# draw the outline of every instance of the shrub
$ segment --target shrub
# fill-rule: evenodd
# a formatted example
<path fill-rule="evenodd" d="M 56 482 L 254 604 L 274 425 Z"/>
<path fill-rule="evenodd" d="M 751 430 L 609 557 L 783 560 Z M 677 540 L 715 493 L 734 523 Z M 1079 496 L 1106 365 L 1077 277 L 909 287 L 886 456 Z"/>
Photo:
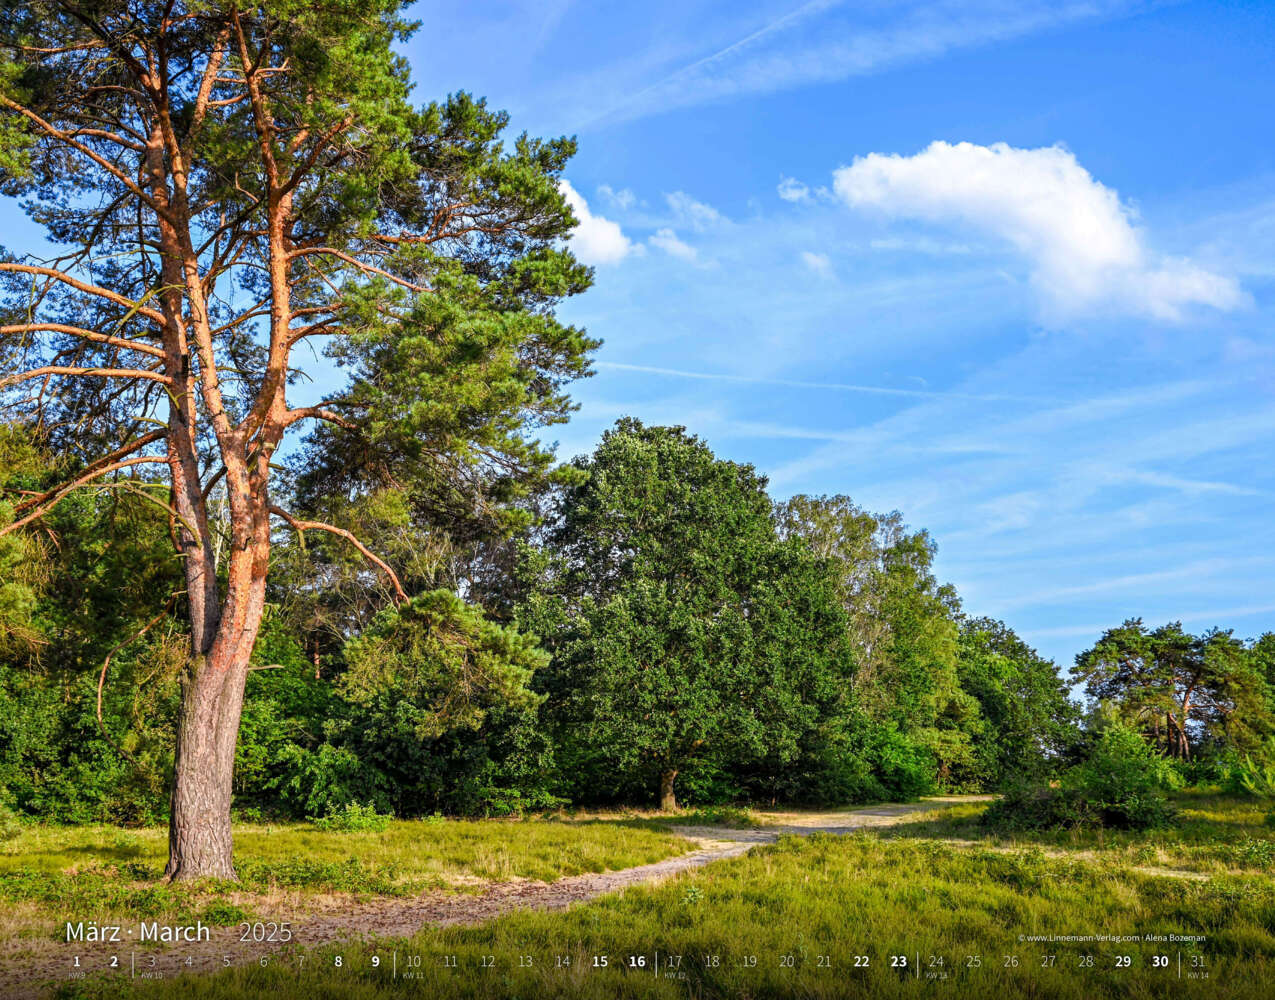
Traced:
<path fill-rule="evenodd" d="M 1240 784 L 1248 794 L 1263 798 L 1275 798 L 1275 763 L 1260 764 L 1253 761 L 1251 757 L 1245 756 L 1243 764 L 1243 769 L 1240 775 Z"/>
<path fill-rule="evenodd" d="M 1031 831 L 1061 829 L 1098 825 L 1101 820 L 1078 789 L 1059 785 L 1043 785 L 1021 782 L 1008 787 L 1001 798 L 990 805 L 980 819 L 984 825 L 998 829 L 1013 831 Z"/>
<path fill-rule="evenodd" d="M 894 728 L 880 730 L 868 755 L 873 764 L 873 770 L 888 799 L 906 801 L 912 801 L 935 791 L 935 761 L 930 751 Z"/>
<path fill-rule="evenodd" d="M 393 817 L 391 815 L 378 813 L 373 803 L 362 805 L 356 802 L 348 802 L 343 808 L 331 811 L 324 817 L 307 817 L 309 821 L 321 830 L 343 832 L 379 832 L 385 830 Z"/>
<path fill-rule="evenodd" d="M 1122 725 L 1114 725 L 1107 728 L 1095 744 L 1088 759 L 1071 771 L 1063 783 L 1080 792 L 1091 808 L 1098 810 L 1103 825 L 1134 829 L 1142 829 L 1163 825 L 1173 813 L 1163 792 L 1182 786 L 1182 777 L 1173 765 L 1152 748 L 1137 731 Z"/>
<path fill-rule="evenodd" d="M 10 807 L 6 802 L 7 794 L 5 788 L 0 788 L 0 842 L 11 840 L 19 834 L 22 828 L 21 818 Z"/>
<path fill-rule="evenodd" d="M 1184 785 L 1192 787 L 1225 784 L 1233 758 L 1232 752 L 1220 753 L 1216 752 L 1202 754 L 1188 761 L 1178 761 L 1174 765 L 1182 776 Z"/>
<path fill-rule="evenodd" d="M 1237 847 L 1236 853 L 1241 860 L 1254 867 L 1267 868 L 1275 866 L 1275 843 L 1267 838 L 1255 838 L 1249 837 Z"/>
<path fill-rule="evenodd" d="M 990 826 L 1013 830 L 1063 829 L 1084 826 L 1104 826 L 1141 830 L 1166 824 L 1174 813 L 1163 792 L 1181 786 L 1182 778 L 1178 771 L 1145 742 L 1138 732 L 1122 725 L 1111 725 L 1095 740 L 1087 759 L 1067 772 L 1056 786 L 1020 785 L 1012 788 L 986 811 L 982 821 Z"/>
<path fill-rule="evenodd" d="M 814 772 L 808 793 L 798 797 L 821 805 L 836 805 L 889 801 L 890 795 L 872 772 L 870 763 L 857 755 L 842 752 L 829 755 Z"/>
<path fill-rule="evenodd" d="M 737 829 L 760 827 L 761 822 L 751 810 L 727 805 L 702 807 L 679 818 L 679 822 L 689 825 L 721 826 Z"/>
<path fill-rule="evenodd" d="M 293 744 L 284 745 L 278 758 L 279 775 L 270 782 L 283 809 L 294 816 L 332 815 L 359 799 L 360 793 L 385 808 L 393 802 L 388 793 L 389 781 L 375 768 L 367 764 L 353 750 L 324 743 L 312 750 Z"/>
<path fill-rule="evenodd" d="M 1258 760 L 1247 754 L 1242 757 L 1234 756 L 1229 760 L 1222 783 L 1223 790 L 1232 795 L 1245 795 L 1268 799 L 1275 798 L 1275 740 L 1271 740 Z"/>
<path fill-rule="evenodd" d="M 249 919 L 252 914 L 239 906 L 224 900 L 217 900 L 206 907 L 199 916 L 200 921 L 216 926 L 230 926 Z"/>
<path fill-rule="evenodd" d="M 913 801 L 935 791 L 936 760 L 931 749 L 893 724 L 872 721 L 857 709 L 820 736 L 794 769 L 800 777 L 787 794 L 780 797 L 789 801 L 825 805 L 836 805 L 890 801 Z"/>

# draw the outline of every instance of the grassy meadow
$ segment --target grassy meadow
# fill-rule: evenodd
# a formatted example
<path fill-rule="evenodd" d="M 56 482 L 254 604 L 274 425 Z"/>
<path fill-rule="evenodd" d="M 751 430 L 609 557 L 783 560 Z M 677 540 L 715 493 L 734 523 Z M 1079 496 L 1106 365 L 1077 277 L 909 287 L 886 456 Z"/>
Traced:
<path fill-rule="evenodd" d="M 1004 854 L 866 834 L 814 836 L 789 838 L 655 887 L 639 887 L 558 913 L 518 912 L 478 927 L 430 929 L 407 941 L 318 949 L 303 966 L 286 958 L 197 980 L 162 982 L 137 992 L 143 997 L 326 997 L 377 998 L 401 995 L 460 997 L 805 997 L 1022 996 L 1072 998 L 1160 996 L 1175 988 L 1195 997 L 1265 998 L 1275 980 L 1275 883 L 1267 876 L 1226 876 L 1204 882 L 1149 876 L 1118 866 L 1044 857 L 1039 851 Z M 1032 944 L 1019 935 L 1078 934 L 1141 935 L 1148 933 L 1208 936 L 1205 946 L 1126 944 Z M 125 984 L 100 982 L 64 992 L 66 996 L 111 997 L 131 992 Z M 1178 983 L 1178 952 L 1183 952 L 1184 976 L 1207 971 L 1209 979 Z M 1161 969 L 1151 964 L 1160 953 L 1172 960 Z M 679 956 L 673 978 L 666 977 L 671 956 Z M 666 975 L 653 973 L 658 950 Z"/>
<path fill-rule="evenodd" d="M 309 824 L 241 826 L 236 829 L 236 866 L 242 882 L 169 885 L 160 881 L 167 853 L 166 828 L 125 829 L 101 825 L 69 826 L 27 825 L 0 844 L 0 949 L 12 961 L 23 955 L 36 958 L 64 939 L 66 918 L 116 925 L 143 920 L 230 926 L 242 920 L 278 919 L 281 912 L 303 920 L 307 913 L 325 912 L 377 898 L 402 898 L 426 892 L 478 893 L 491 883 L 522 879 L 552 881 L 564 876 L 634 867 L 685 852 L 689 845 L 664 827 L 636 818 L 499 821 L 426 820 L 393 822 L 381 832 L 324 832 Z"/>
<path fill-rule="evenodd" d="M 977 823 L 984 803 L 963 804 L 850 835 L 785 836 L 742 856 L 557 911 L 519 910 L 475 926 L 432 927 L 410 937 L 277 952 L 261 963 L 151 982 L 92 977 L 62 985 L 61 997 L 250 998 L 527 997 L 944 997 L 1135 998 L 1162 996 L 1266 998 L 1275 990 L 1275 859 L 1253 844 L 1271 843 L 1262 805 L 1205 794 L 1182 794 L 1174 827 L 1137 836 L 1104 832 L 995 837 Z M 109 827 L 27 828 L 0 851 L 6 950 L 55 936 L 54 917 L 69 912 L 194 919 L 230 924 L 256 912 L 295 906 L 302 924 L 307 900 L 365 902 L 429 890 L 474 894 L 490 883 L 625 868 L 681 853 L 691 845 L 668 832 L 669 823 L 720 821 L 724 830 L 767 825 L 767 813 L 394 823 L 382 833 L 323 833 L 305 825 L 245 828 L 236 842 L 244 884 L 173 888 L 150 882 L 163 859 L 163 831 L 121 831 Z M 1033 942 L 1037 936 L 1107 936 L 1109 940 Z M 1203 943 L 1144 940 L 1145 935 L 1204 937 Z"/>
<path fill-rule="evenodd" d="M 245 885 L 254 889 L 272 886 L 397 894 L 470 885 L 473 880 L 488 881 L 515 878 L 550 880 L 567 875 L 630 867 L 655 861 L 683 850 L 683 841 L 660 826 L 635 815 L 625 818 L 573 818 L 565 815 L 527 820 L 470 820 L 428 819 L 390 822 L 384 831 L 323 831 L 308 823 L 236 826 L 235 834 L 236 868 Z M 31 825 L 0 846 L 0 874 L 19 872 L 111 871 L 141 880 L 159 878 L 167 857 L 167 828 L 124 829 L 103 825 L 58 826 Z M 343 872 L 353 858 L 359 866 L 353 880 Z"/>

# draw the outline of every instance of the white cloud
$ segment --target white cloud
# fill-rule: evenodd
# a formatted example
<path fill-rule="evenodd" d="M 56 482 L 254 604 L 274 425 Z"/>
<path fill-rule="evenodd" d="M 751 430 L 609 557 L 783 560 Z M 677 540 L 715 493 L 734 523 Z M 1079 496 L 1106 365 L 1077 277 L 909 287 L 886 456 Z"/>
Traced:
<path fill-rule="evenodd" d="M 1184 307 L 1196 304 L 1231 310 L 1247 300 L 1235 280 L 1207 271 L 1185 258 L 1158 257 L 1148 252 L 1130 209 L 1121 203 L 1117 192 L 1098 182 L 1062 147 L 1019 149 L 1000 143 L 991 146 L 937 141 L 916 156 L 869 154 L 834 172 L 834 193 L 849 206 L 882 210 L 888 215 L 930 222 L 967 225 L 1008 243 L 1030 262 L 1033 282 L 1050 314 L 1063 315 L 1104 310 L 1137 313 L 1170 320 L 1179 318 Z"/>
<path fill-rule="evenodd" d="M 711 206 L 697 200 L 684 192 L 679 191 L 664 195 L 668 205 L 679 223 L 688 226 L 696 232 L 704 232 L 719 226 L 727 221 L 721 213 Z"/>
<path fill-rule="evenodd" d="M 832 276 L 832 264 L 828 255 L 807 251 L 801 251 L 800 258 L 803 264 L 812 271 L 822 276 Z"/>
<path fill-rule="evenodd" d="M 1131 483 L 1164 489 L 1177 490 L 1188 494 L 1221 493 L 1237 496 L 1258 496 L 1263 494 L 1260 490 L 1227 482 L 1178 476 L 1126 466 L 1107 467 L 1100 463 L 1094 463 L 1089 474 L 1097 481 L 1104 481 L 1115 484 Z"/>
<path fill-rule="evenodd" d="M 649 238 L 649 243 L 654 246 L 677 258 L 690 262 L 695 262 L 698 258 L 698 254 L 695 248 L 681 240 L 673 229 L 665 227 L 660 229 Z"/>
<path fill-rule="evenodd" d="M 808 201 L 810 197 L 810 189 L 806 184 L 794 178 L 781 175 L 781 179 L 777 187 L 777 193 L 780 198 L 786 201 L 795 203 Z"/>
<path fill-rule="evenodd" d="M 634 251 L 635 246 L 623 233 L 620 226 L 616 223 L 593 213 L 585 200 L 567 180 L 559 179 L 559 188 L 578 221 L 570 240 L 572 250 L 581 261 L 590 265 L 602 265 L 616 263 Z"/>
<path fill-rule="evenodd" d="M 609 204 L 621 210 L 628 210 L 636 204 L 636 197 L 633 191 L 627 187 L 617 191 L 607 184 L 601 184 L 597 190 L 599 195 L 603 197 Z"/>

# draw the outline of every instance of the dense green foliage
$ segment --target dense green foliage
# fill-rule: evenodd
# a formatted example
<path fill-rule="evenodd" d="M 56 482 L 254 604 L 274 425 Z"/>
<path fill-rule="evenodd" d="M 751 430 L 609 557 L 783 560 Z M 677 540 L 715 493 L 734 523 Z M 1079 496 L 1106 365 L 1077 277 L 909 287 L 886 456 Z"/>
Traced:
<path fill-rule="evenodd" d="M 1118 722 L 1107 727 L 1095 740 L 1085 760 L 1064 773 L 1060 780 L 1046 786 L 1025 781 L 1014 785 L 984 813 L 984 823 L 1000 830 L 1043 830 L 1082 827 L 1108 827 L 1128 829 L 1144 829 L 1163 825 L 1172 815 L 1165 792 L 1181 786 L 1182 780 L 1177 771 L 1136 731 Z"/>
<path fill-rule="evenodd" d="M 985 787 L 998 787 L 1009 781 L 1042 778 L 1056 772 L 1059 762 L 1072 750 L 1078 737 L 1077 712 L 1054 663 L 1042 658 L 1001 622 L 980 618 L 960 621 L 958 673 L 962 688 L 977 701 L 985 724 L 974 748 L 973 776 Z"/>
<path fill-rule="evenodd" d="M 846 746 L 828 760 L 830 792 L 840 787 L 840 797 L 914 797 L 938 786 L 960 786 L 971 761 L 971 737 L 981 728 L 971 699 L 960 689 L 956 674 L 957 633 L 955 592 L 939 585 L 930 571 L 936 549 L 926 532 L 908 532 L 899 514 L 873 515 L 856 506 L 848 497 L 796 497 L 777 507 L 776 516 L 783 535 L 799 540 L 828 560 L 840 601 L 847 615 L 856 668 L 853 686 L 853 707 L 839 733 Z M 846 767 L 846 751 L 852 759 L 870 763 L 870 769 Z"/>
<path fill-rule="evenodd" d="M 1093 706 L 1083 735 L 1054 745 L 1055 759 L 1067 759 L 1072 765 L 1052 784 L 1043 783 L 1024 756 L 1017 770 L 1022 776 L 984 816 L 986 824 L 1000 830 L 1040 830 L 1097 827 L 1140 829 L 1164 825 L 1172 811 L 1163 792 L 1185 784 L 1217 784 L 1230 794 L 1275 798 L 1275 680 L 1270 667 L 1275 634 L 1267 633 L 1254 642 L 1241 642 L 1228 631 L 1213 629 L 1198 636 L 1185 632 L 1177 621 L 1151 630 L 1136 618 L 1105 632 L 1094 646 L 1077 656 L 1073 679 L 1084 684 Z M 1046 739 L 1053 731 L 1038 721 L 1033 731 Z M 1027 706 L 1040 705 L 1040 700 L 1028 698 Z"/>
<path fill-rule="evenodd" d="M 1218 631 L 1199 637 L 1127 623 L 1078 659 L 1096 706 L 1083 729 L 1059 673 L 1001 622 L 964 616 L 954 593 L 933 579 L 931 539 L 905 528 L 899 515 L 870 515 L 842 496 L 772 503 L 754 469 L 719 459 L 686 432 L 626 420 L 608 432 L 594 454 L 575 461 L 538 505 L 540 528 L 503 543 L 489 534 L 468 545 L 416 513 L 400 491 L 373 490 L 346 504 L 347 524 L 380 526 L 387 551 L 419 595 L 402 607 L 377 610 L 381 581 L 324 538 L 303 558 L 295 542 L 277 547 L 278 586 L 254 653 L 237 756 L 235 794 L 241 817 L 314 818 L 337 826 L 364 816 L 519 813 L 565 803 L 657 801 L 666 775 L 686 802 L 846 802 L 912 798 L 937 790 L 1009 790 L 992 819 L 1016 828 L 1154 824 L 1164 819 L 1162 787 L 1176 781 L 1214 781 L 1241 795 L 1270 795 L 1275 745 L 1269 737 L 1271 636 L 1243 644 Z M 0 555 L 11 567 L 0 615 L 0 801 L 17 815 L 69 821 L 154 822 L 165 816 L 184 635 L 161 613 L 180 586 L 162 509 L 128 488 L 81 493 L 31 530 L 6 537 Z M 65 472 L 35 436 L 7 427 L 0 442 L 0 481 L 9 489 L 36 489 Z M 1190 700 L 1186 758 L 1165 740 L 1164 720 L 1182 711 L 1178 677 L 1197 677 Z"/>
<path fill-rule="evenodd" d="M 4 5 L 0 36 L 0 191 L 15 197 L 52 245 L 68 248 L 59 265 L 129 301 L 156 308 L 163 264 L 149 162 L 133 137 L 151 133 L 155 101 L 169 131 L 160 182 L 194 245 L 187 263 L 200 271 L 212 323 L 207 349 L 229 375 L 218 382 L 233 419 L 240 420 L 275 388 L 266 355 L 279 348 L 259 306 L 274 300 L 265 235 L 272 224 L 281 227 L 295 258 L 287 269 L 287 303 L 298 321 L 288 380 L 332 375 L 301 335 L 322 337 L 323 349 L 349 379 L 325 397 L 325 408 L 342 415 L 311 433 L 300 497 L 318 506 L 355 488 L 392 484 L 421 509 L 486 528 L 522 523 L 526 514 L 509 503 L 541 484 L 553 461 L 534 431 L 565 420 L 573 407 L 565 388 L 588 371 L 588 355 L 598 342 L 555 317 L 555 304 L 590 287 L 593 274 L 570 253 L 573 218 L 558 183 L 576 142 L 507 134 L 508 115 L 463 92 L 413 106 L 409 65 L 393 48 L 416 30 L 398 0 L 309 5 L 269 0 L 258 4 L 74 5 L 40 2 Z M 55 378 L 35 400 L 7 387 L 0 397 L 19 420 L 40 420 L 66 451 L 88 461 L 164 413 L 157 384 L 143 381 L 109 393 L 93 380 Z M 162 340 L 147 312 L 58 281 L 36 291 L 28 274 L 0 275 L 0 314 L 14 321 L 42 311 L 148 346 Z M 132 356 L 115 346 L 79 339 L 65 330 L 31 330 L 23 341 L 0 337 L 0 377 L 41 362 L 120 364 Z M 140 62 L 163 59 L 162 89 L 135 79 Z M 251 55 L 241 67 L 236 44 L 223 51 L 233 23 Z M 219 50 L 226 60 L 200 95 L 205 69 Z M 251 102 L 245 90 L 248 67 L 259 72 Z M 35 122 L 77 134 L 77 145 Z M 17 261 L 26 248 L 9 247 L 0 260 Z M 208 357 L 195 358 L 194 375 L 203 380 Z M 260 135 L 262 108 L 268 109 L 268 135 Z M 140 169 L 148 190 L 135 188 Z"/>
<path fill-rule="evenodd" d="M 276 548 L 279 584 L 254 652 L 237 755 L 235 799 L 243 817 L 344 817 L 352 807 L 399 815 L 510 813 L 573 801 L 651 802 L 667 774 L 687 801 L 853 801 L 915 797 L 940 787 L 991 788 L 1011 769 L 1049 770 L 1071 722 L 1054 670 L 997 623 L 967 623 L 929 571 L 934 545 L 891 517 L 857 515 L 869 538 L 864 556 L 825 546 L 790 514 L 849 503 L 799 498 L 776 510 L 755 470 L 716 458 L 703 443 L 681 431 L 624 421 L 562 475 L 536 535 L 524 535 L 515 561 L 508 545 L 458 544 L 455 536 L 418 517 L 402 492 L 374 490 L 345 505 L 346 524 L 381 527 L 385 550 L 420 594 L 408 604 L 375 613 L 381 580 L 323 539 L 302 559 L 298 543 Z M 161 508 L 126 489 L 85 493 L 12 543 L 41 548 L 44 572 L 14 578 L 20 599 L 9 601 L 0 694 L 11 707 L 0 724 L 0 788 L 20 813 L 70 821 L 155 821 L 165 813 L 183 634 L 163 617 L 163 595 L 180 590 Z M 0 472 L 7 487 L 25 489 L 57 474 L 37 438 L 13 430 Z M 504 591 L 480 585 L 508 563 Z M 109 653 L 99 725 L 95 689 Z M 457 589 L 487 597 L 488 609 L 457 597 Z"/>
<path fill-rule="evenodd" d="M 1142 823 L 1155 808 L 1126 777 L 1170 757 L 1185 776 L 1265 795 L 1275 762 L 1275 634 L 1250 644 L 1218 629 L 1199 636 L 1128 620 L 1077 659 L 1075 678 L 1097 707 L 1083 730 L 1059 672 L 1000 622 L 967 616 L 955 591 L 934 575 L 935 542 L 896 513 L 870 513 L 845 496 L 770 498 L 765 478 L 680 429 L 622 419 L 591 454 L 559 467 L 541 431 L 569 418 L 568 384 L 587 374 L 596 339 L 557 318 L 556 306 L 588 288 L 594 275 L 571 255 L 572 216 L 561 183 L 575 140 L 506 136 L 508 117 L 464 92 L 417 107 L 396 43 L 412 32 L 397 0 L 309 6 L 271 1 L 246 7 L 98 8 L 91 18 L 64 4 L 12 4 L 0 34 L 0 184 L 68 255 L 38 292 L 27 260 L 0 251 L 0 311 L 21 335 L 0 349 L 0 525 L 34 504 L 31 524 L 0 539 L 0 805 L 20 815 L 71 821 L 155 822 L 166 815 L 179 699 L 212 639 L 197 636 L 209 607 L 245 591 L 226 556 L 249 548 L 261 557 L 237 572 L 269 585 L 262 625 L 244 626 L 252 657 L 236 754 L 234 801 L 243 815 L 359 822 L 358 817 L 521 812 L 571 802 L 857 801 L 1050 782 L 1113 822 Z M 305 375 L 304 340 L 318 336 L 343 379 L 319 407 L 290 410 L 282 388 Z M 149 353 L 163 379 L 135 378 L 108 392 L 92 373 L 122 363 L 120 351 Z M 28 395 L 25 370 L 55 361 L 79 372 Z M 109 471 L 91 464 L 122 445 L 150 463 Z M 313 418 L 304 446 L 289 453 L 283 431 Z M 188 322 L 193 354 L 171 351 L 171 330 Z M 160 60 L 162 87 L 136 79 L 147 59 Z M 154 151 L 119 137 L 155 127 Z M 184 449 L 184 467 L 160 460 L 160 447 Z"/>
<path fill-rule="evenodd" d="M 1184 631 L 1177 621 L 1149 630 L 1140 619 L 1131 619 L 1105 633 L 1093 647 L 1076 657 L 1075 680 L 1084 683 L 1088 697 L 1107 706 L 1145 734 L 1159 750 L 1184 762 L 1229 750 L 1244 752 L 1260 749 L 1264 737 L 1275 731 L 1275 692 L 1269 659 L 1272 637 L 1268 634 L 1255 643 L 1245 643 L 1217 628 L 1197 636 Z"/>
<path fill-rule="evenodd" d="M 572 797 L 628 797 L 663 787 L 667 796 L 676 777 L 699 794 L 735 794 L 740 784 L 777 784 L 844 697 L 853 670 L 841 612 L 821 564 L 802 545 L 778 539 L 764 482 L 752 468 L 716 459 L 705 445 L 679 428 L 648 427 L 627 419 L 606 434 L 592 458 L 576 461 L 583 481 L 565 491 L 548 535 L 548 558 L 518 618 L 540 636 L 554 659 L 539 681 L 549 696 L 548 716 L 572 781 Z"/>
<path fill-rule="evenodd" d="M 379 534 L 439 535 L 440 549 L 503 537 L 530 523 L 533 498 L 555 480 L 553 450 L 541 435 L 572 412 L 569 384 L 587 374 L 596 340 L 558 318 L 557 305 L 591 285 L 593 272 L 572 255 L 573 216 L 561 180 L 575 140 L 507 134 L 508 116 L 463 92 L 414 106 L 408 62 L 395 49 L 413 30 L 401 1 L 83 4 L 38 1 L 4 5 L 0 23 L 0 191 L 33 222 L 38 239 L 0 252 L 0 420 L 59 457 L 33 472 L 3 458 L 0 530 L 28 529 L 0 546 L 0 692 L 28 707 L 0 738 L 6 794 L 32 814 L 146 820 L 172 807 L 171 877 L 230 876 L 232 793 L 247 807 L 324 816 L 359 789 L 380 807 L 517 808 L 527 804 L 492 757 L 537 753 L 525 731 L 532 700 L 505 696 L 526 683 L 533 647 L 445 593 L 429 569 L 402 578 L 340 520 L 363 519 Z M 360 643 L 396 644 L 373 614 L 388 602 L 405 606 L 401 669 L 379 675 L 356 657 Z M 305 688 L 301 653 L 336 660 L 330 692 Z M 307 561 L 306 532 L 326 532 L 359 554 L 356 570 L 325 547 Z M 56 570 L 46 579 L 15 579 L 47 546 Z M 445 687 L 470 708 L 453 725 L 435 696 Z M 404 686 L 390 707 L 367 691 L 373 681 Z M 282 678 L 247 691 L 249 673 L 270 669 Z M 470 666 L 491 689 L 469 701 Z M 109 673 L 109 697 L 85 688 Z M 303 382 L 323 385 L 305 406 Z M 405 619 L 422 610 L 419 637 Z M 300 453 L 288 438 L 310 430 Z M 293 614 L 306 603 L 309 629 Z"/>

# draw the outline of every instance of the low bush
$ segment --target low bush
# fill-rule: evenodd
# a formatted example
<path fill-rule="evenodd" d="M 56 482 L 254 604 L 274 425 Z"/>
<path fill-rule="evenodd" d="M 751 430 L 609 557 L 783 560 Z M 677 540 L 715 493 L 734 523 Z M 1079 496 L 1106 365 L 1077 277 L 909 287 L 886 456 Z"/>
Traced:
<path fill-rule="evenodd" d="M 441 884 L 437 877 L 412 877 L 396 864 L 352 857 L 342 860 L 328 860 L 300 856 L 288 859 L 246 858 L 235 863 L 243 885 L 256 892 L 269 892 L 280 886 L 332 892 L 366 893 L 391 896 L 411 895 L 427 888 L 437 888 Z"/>
<path fill-rule="evenodd" d="M 925 746 L 894 728 L 882 728 L 875 733 L 867 754 L 878 782 L 889 800 L 913 801 L 936 791 L 936 763 L 932 754 Z"/>
<path fill-rule="evenodd" d="M 1275 865 L 1275 842 L 1267 838 L 1256 838 L 1250 837 L 1236 847 L 1236 853 L 1239 859 L 1247 866 L 1261 868 L 1269 868 Z"/>
<path fill-rule="evenodd" d="M 7 794 L 4 788 L 0 788 L 0 842 L 10 840 L 17 836 L 22 828 L 21 818 L 10 807 L 5 800 Z"/>
<path fill-rule="evenodd" d="M 1040 785 L 1028 783 L 1019 783 L 1008 787 L 1000 799 L 992 803 L 982 815 L 981 821 L 985 826 L 1008 831 L 1032 831 L 1075 828 L 1099 825 L 1100 819 L 1078 790 L 1057 785 Z"/>
<path fill-rule="evenodd" d="M 677 818 L 678 824 L 714 826 L 721 826 L 738 829 L 758 827 L 762 823 L 750 809 L 730 806 L 707 806 L 687 813 Z"/>
<path fill-rule="evenodd" d="M 1122 725 L 1114 725 L 1104 730 L 1087 759 L 1066 776 L 1063 783 L 1077 790 L 1089 806 L 1098 811 L 1103 826 L 1133 829 L 1144 829 L 1162 825 L 1171 818 L 1172 810 L 1163 792 L 1182 787 L 1182 777 L 1172 764 L 1151 747 L 1137 731 Z"/>
<path fill-rule="evenodd" d="M 378 813 L 373 802 L 362 806 L 357 802 L 348 802 L 342 808 L 333 810 L 323 817 L 308 817 L 308 820 L 321 830 L 340 832 L 380 832 L 386 829 L 393 817 L 388 814 Z"/>
<path fill-rule="evenodd" d="M 1174 765 L 1182 777 L 1184 787 L 1205 787 L 1213 785 L 1225 786 L 1230 767 L 1234 760 L 1234 755 L 1232 751 L 1218 752 L 1214 747 L 1211 752 L 1206 752 L 1187 761 L 1177 761 Z"/>
<path fill-rule="evenodd" d="M 1223 790 L 1230 794 L 1239 795 L 1247 795 L 1259 798 L 1275 799 L 1275 740 L 1271 740 L 1256 760 L 1251 754 L 1233 757 L 1229 762 L 1221 782 Z"/>
<path fill-rule="evenodd" d="M 1165 825 L 1175 814 L 1164 793 L 1182 786 L 1181 774 L 1149 745 L 1136 730 L 1114 724 L 1103 731 L 1086 760 L 1069 770 L 1056 785 L 1044 786 L 1026 784 L 1013 787 L 984 813 L 983 822 L 990 827 L 1012 830 L 1036 830 L 1099 826 L 1126 829 L 1146 829 Z"/>
<path fill-rule="evenodd" d="M 809 792 L 804 798 L 815 804 L 829 806 L 878 802 L 890 800 L 890 794 L 872 772 L 870 763 L 858 757 L 845 755 L 826 762 L 814 775 Z"/>

